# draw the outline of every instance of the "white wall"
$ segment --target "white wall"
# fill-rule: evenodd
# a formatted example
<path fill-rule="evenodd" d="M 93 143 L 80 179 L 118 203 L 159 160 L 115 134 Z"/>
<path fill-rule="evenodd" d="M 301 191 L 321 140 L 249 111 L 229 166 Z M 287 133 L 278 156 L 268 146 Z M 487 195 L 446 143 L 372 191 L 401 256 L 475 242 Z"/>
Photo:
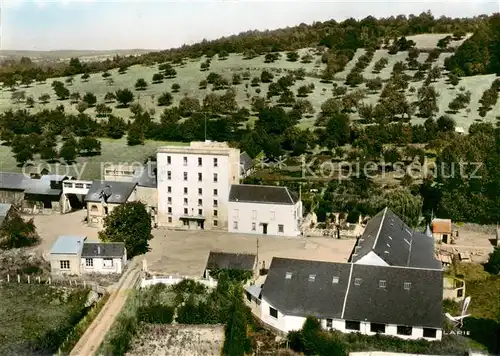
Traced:
<path fill-rule="evenodd" d="M 262 223 L 267 223 L 267 235 L 295 236 L 301 236 L 300 223 L 302 216 L 302 204 L 299 200 L 298 204 L 292 205 L 264 204 L 240 202 L 228 202 L 228 231 L 236 233 L 263 234 L 263 228 Z M 283 233 L 279 232 L 279 224 L 283 225 Z M 234 224 L 235 220 L 238 224 L 236 229 Z M 253 224 L 255 224 L 255 230 L 253 230 Z"/>
<path fill-rule="evenodd" d="M 375 253 L 371 250 L 370 252 L 355 262 L 357 264 L 365 265 L 384 266 L 388 266 L 388 264 L 380 257 Z"/>
<path fill-rule="evenodd" d="M 183 227 L 183 222 L 179 219 L 184 214 L 184 208 L 188 209 L 188 215 L 198 215 L 198 210 L 202 208 L 202 215 L 205 219 L 204 224 L 205 229 L 215 228 L 220 229 L 227 229 L 227 206 L 230 184 L 239 183 L 239 150 L 233 149 L 203 149 L 181 148 L 171 149 L 166 147 L 157 153 L 158 177 L 158 226 Z M 188 172 L 188 180 L 184 182 L 184 172 Z M 198 157 L 202 157 L 202 166 L 198 165 Z M 202 173 L 202 182 L 198 181 L 198 173 Z M 217 173 L 217 182 L 213 182 L 214 173 Z M 184 166 L 184 156 L 188 159 L 187 166 Z M 188 187 L 188 194 L 184 195 L 184 187 Z M 172 213 L 168 215 L 168 207 L 172 207 Z M 213 162 L 214 158 L 217 158 L 217 168 Z M 188 204 L 184 205 L 184 198 L 188 198 Z M 202 206 L 198 205 L 198 199 L 202 199 Z M 214 207 L 214 200 L 217 200 L 217 207 Z M 171 204 L 168 203 L 168 197 L 171 197 Z M 172 178 L 168 180 L 169 170 Z M 170 155 L 171 163 L 166 160 Z M 171 193 L 168 193 L 168 187 L 171 187 Z M 214 195 L 214 189 L 217 189 L 217 195 Z M 217 220 L 217 226 L 214 226 L 214 220 Z M 202 188 L 202 195 L 197 191 Z M 167 221 L 170 215 L 172 222 Z M 217 216 L 213 213 L 217 210 Z"/>
<path fill-rule="evenodd" d="M 90 273 L 96 273 L 105 274 L 116 273 L 121 274 L 123 270 L 123 262 L 122 258 L 113 258 L 113 267 L 106 267 L 105 268 L 103 258 L 93 258 L 93 267 L 86 267 L 86 258 L 81 258 L 81 274 Z"/>
<path fill-rule="evenodd" d="M 157 284 L 174 285 L 184 280 L 185 279 L 189 279 L 193 280 L 210 288 L 215 288 L 217 285 L 217 281 L 213 279 L 196 278 L 181 276 L 154 276 L 151 278 L 143 278 L 141 281 L 141 288 Z"/>

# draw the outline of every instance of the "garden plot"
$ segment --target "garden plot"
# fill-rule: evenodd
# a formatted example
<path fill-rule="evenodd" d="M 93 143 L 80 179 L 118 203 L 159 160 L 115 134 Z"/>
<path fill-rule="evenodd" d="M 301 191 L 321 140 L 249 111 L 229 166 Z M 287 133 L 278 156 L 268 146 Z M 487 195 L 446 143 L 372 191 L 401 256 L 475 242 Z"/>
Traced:
<path fill-rule="evenodd" d="M 147 356 L 151 355 L 160 356 L 191 356 L 195 355 L 214 356 L 219 356 L 224 342 L 224 330 L 223 326 L 211 325 L 181 325 L 159 324 L 144 324 L 139 333 L 132 343 L 130 351 L 125 355 L 132 356 Z"/>

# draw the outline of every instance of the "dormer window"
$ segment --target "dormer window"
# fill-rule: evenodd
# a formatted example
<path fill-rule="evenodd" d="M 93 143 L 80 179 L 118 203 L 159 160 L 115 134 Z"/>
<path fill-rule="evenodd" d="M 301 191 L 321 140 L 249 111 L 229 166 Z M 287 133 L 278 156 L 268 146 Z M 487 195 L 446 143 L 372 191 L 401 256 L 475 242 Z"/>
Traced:
<path fill-rule="evenodd" d="M 355 278 L 355 285 L 357 286 L 361 285 L 362 279 L 363 278 Z"/>
<path fill-rule="evenodd" d="M 285 278 L 287 279 L 291 279 L 292 277 L 292 272 L 286 272 Z"/>
<path fill-rule="evenodd" d="M 410 290 L 411 286 L 411 282 L 404 282 L 404 289 L 406 290 Z"/>
<path fill-rule="evenodd" d="M 379 283 L 379 288 L 386 288 L 386 281 L 384 280 L 380 280 Z"/>
<path fill-rule="evenodd" d="M 314 274 L 310 274 L 308 278 L 309 282 L 314 282 L 316 277 L 316 275 Z"/>
<path fill-rule="evenodd" d="M 338 276 L 334 276 L 332 280 L 333 285 L 334 284 L 338 284 L 339 282 L 339 278 Z"/>

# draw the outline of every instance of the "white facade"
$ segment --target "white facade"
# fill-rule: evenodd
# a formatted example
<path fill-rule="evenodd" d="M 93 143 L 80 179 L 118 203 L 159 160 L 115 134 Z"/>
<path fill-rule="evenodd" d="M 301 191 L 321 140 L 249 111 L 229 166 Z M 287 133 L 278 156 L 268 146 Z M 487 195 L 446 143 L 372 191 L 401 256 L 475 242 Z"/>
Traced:
<path fill-rule="evenodd" d="M 213 142 L 191 142 L 190 146 L 167 146 L 159 148 L 157 156 L 158 192 L 158 226 L 181 227 L 199 229 L 227 229 L 228 215 L 227 207 L 230 185 L 239 183 L 239 149 L 229 148 L 228 144 Z"/>
<path fill-rule="evenodd" d="M 300 227 L 302 216 L 302 203 L 300 200 L 295 204 L 258 203 L 246 202 L 236 202 L 230 201 L 228 204 L 229 210 L 229 214 L 228 218 L 229 222 L 228 227 L 229 232 L 237 233 L 260 234 L 264 234 L 282 236 L 301 236 L 301 231 Z"/>
<path fill-rule="evenodd" d="M 121 274 L 126 264 L 126 254 L 121 258 L 115 257 L 111 258 L 95 257 L 91 257 L 81 258 L 81 266 L 80 268 L 81 274 L 97 273 L 102 274 L 107 274 L 114 273 Z"/>
<path fill-rule="evenodd" d="M 385 261 L 374 252 L 372 251 L 371 251 L 355 262 L 353 263 L 358 264 L 366 265 L 385 266 L 389 266 Z M 356 254 L 352 255 L 355 256 L 355 255 Z"/>
<path fill-rule="evenodd" d="M 285 333 L 296 330 L 300 330 L 306 320 L 306 317 L 298 316 L 285 315 L 276 308 L 271 305 L 264 299 L 262 299 L 260 305 L 260 319 L 267 324 Z M 387 324 L 385 327 L 385 332 L 381 335 L 393 336 L 405 339 L 409 339 L 413 340 L 424 339 L 428 341 L 432 341 L 441 340 L 442 336 L 442 330 L 429 328 L 436 331 L 436 337 L 424 337 L 424 328 L 422 327 L 415 326 L 411 328 L 411 335 L 406 335 L 398 334 L 398 325 Z M 346 327 L 346 321 L 341 319 L 320 319 L 321 324 L 324 329 L 334 329 L 345 333 L 352 332 L 358 332 L 362 334 L 372 336 L 378 334 L 371 331 L 371 323 L 368 321 L 359 322 L 359 330 L 351 330 Z M 271 311 L 276 314 L 272 315 L 271 316 Z"/>

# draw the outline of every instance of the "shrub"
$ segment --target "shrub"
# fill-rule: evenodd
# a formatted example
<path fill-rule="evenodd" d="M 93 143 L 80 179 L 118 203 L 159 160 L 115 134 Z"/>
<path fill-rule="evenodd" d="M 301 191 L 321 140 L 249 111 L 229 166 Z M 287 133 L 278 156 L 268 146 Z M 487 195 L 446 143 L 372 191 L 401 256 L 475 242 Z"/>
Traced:
<path fill-rule="evenodd" d="M 169 306 L 161 305 L 155 305 L 153 306 L 141 307 L 138 311 L 138 317 L 139 321 L 148 323 L 161 324 L 168 324 L 172 323 L 174 315 L 174 308 Z"/>

